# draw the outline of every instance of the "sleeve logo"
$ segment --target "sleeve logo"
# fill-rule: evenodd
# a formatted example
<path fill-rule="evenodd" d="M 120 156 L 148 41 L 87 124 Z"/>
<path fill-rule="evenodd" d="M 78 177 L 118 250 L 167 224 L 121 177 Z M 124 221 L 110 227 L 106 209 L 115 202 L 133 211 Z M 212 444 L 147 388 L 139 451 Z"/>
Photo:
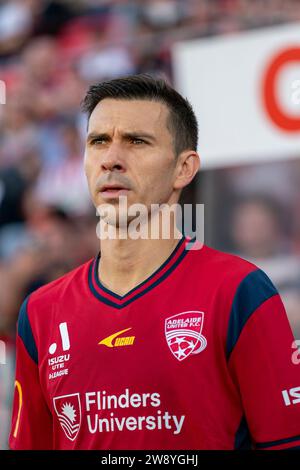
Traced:
<path fill-rule="evenodd" d="M 204 312 L 198 311 L 186 311 L 165 319 L 165 335 L 170 351 L 177 360 L 182 361 L 187 358 L 192 354 L 198 354 L 206 348 L 207 344 L 207 340 L 202 334 L 204 318 Z"/>
<path fill-rule="evenodd" d="M 17 391 L 18 395 L 18 410 L 15 427 L 14 428 L 13 437 L 16 438 L 18 433 L 20 418 L 23 402 L 23 397 L 22 388 L 20 383 L 17 379 L 15 382 L 15 387 Z"/>
<path fill-rule="evenodd" d="M 288 390 L 284 390 L 283 389 L 282 394 L 284 401 L 285 405 L 288 406 L 292 404 L 295 404 L 300 403 L 300 387 L 295 387 Z"/>

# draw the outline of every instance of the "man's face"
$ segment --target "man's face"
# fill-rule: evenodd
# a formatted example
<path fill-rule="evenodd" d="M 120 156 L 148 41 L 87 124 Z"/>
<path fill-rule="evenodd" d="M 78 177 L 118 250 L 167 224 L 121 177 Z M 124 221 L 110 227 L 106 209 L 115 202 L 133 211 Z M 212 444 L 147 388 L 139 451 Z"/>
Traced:
<path fill-rule="evenodd" d="M 151 204 L 167 203 L 174 194 L 174 173 L 176 165 L 173 143 L 173 138 L 167 126 L 167 121 L 169 114 L 168 108 L 163 104 L 158 102 L 142 100 L 127 100 L 105 99 L 96 106 L 90 117 L 85 152 L 85 170 L 91 195 L 94 204 L 96 208 L 103 204 L 110 204 L 118 206 L 120 196 L 127 196 L 127 206 L 137 203 L 144 204 L 149 211 Z"/>

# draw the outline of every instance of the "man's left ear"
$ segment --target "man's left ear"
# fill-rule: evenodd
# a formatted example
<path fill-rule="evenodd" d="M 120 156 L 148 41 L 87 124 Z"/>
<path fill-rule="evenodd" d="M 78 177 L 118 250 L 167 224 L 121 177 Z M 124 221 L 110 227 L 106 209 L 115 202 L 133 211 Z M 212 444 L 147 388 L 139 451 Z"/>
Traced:
<path fill-rule="evenodd" d="M 178 157 L 176 167 L 176 172 L 174 184 L 174 189 L 181 189 L 188 185 L 193 179 L 196 174 L 199 170 L 200 166 L 200 159 L 199 155 L 196 151 L 188 150 L 190 151 L 185 151 L 181 153 Z"/>

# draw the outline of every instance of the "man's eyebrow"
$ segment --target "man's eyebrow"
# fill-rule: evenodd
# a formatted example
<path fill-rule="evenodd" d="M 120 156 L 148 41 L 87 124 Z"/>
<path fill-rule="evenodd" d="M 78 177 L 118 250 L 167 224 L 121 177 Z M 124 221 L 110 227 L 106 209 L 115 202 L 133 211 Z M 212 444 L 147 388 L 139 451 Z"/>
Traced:
<path fill-rule="evenodd" d="M 147 133 L 143 132 L 145 131 L 138 132 L 140 131 L 135 131 L 133 132 L 126 132 L 121 135 L 126 138 L 132 138 L 137 139 L 141 138 L 142 139 L 144 138 L 154 142 L 156 139 L 154 135 Z"/>
<path fill-rule="evenodd" d="M 106 133 L 102 133 L 92 132 L 87 135 L 87 141 L 90 141 L 94 139 L 98 139 L 103 138 L 108 139 L 110 138 L 108 134 Z"/>
<path fill-rule="evenodd" d="M 147 139 L 154 142 L 156 141 L 156 139 L 154 135 L 147 133 L 143 131 L 139 132 L 140 131 L 136 131 L 132 132 L 124 132 L 122 135 L 123 138 L 128 139 Z M 110 140 L 112 138 L 106 133 L 102 133 L 92 132 L 87 135 L 87 141 L 90 141 L 96 139 L 106 139 Z"/>

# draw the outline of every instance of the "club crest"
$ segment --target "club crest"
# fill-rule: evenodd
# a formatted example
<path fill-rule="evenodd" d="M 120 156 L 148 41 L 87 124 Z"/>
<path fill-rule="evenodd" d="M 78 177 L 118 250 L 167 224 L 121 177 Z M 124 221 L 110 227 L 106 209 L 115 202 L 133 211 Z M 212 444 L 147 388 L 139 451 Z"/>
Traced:
<path fill-rule="evenodd" d="M 202 334 L 204 318 L 204 312 L 198 311 L 186 311 L 165 319 L 165 336 L 170 350 L 177 360 L 182 361 L 187 358 L 192 354 L 198 354 L 206 348 L 207 344 L 206 338 Z"/>

